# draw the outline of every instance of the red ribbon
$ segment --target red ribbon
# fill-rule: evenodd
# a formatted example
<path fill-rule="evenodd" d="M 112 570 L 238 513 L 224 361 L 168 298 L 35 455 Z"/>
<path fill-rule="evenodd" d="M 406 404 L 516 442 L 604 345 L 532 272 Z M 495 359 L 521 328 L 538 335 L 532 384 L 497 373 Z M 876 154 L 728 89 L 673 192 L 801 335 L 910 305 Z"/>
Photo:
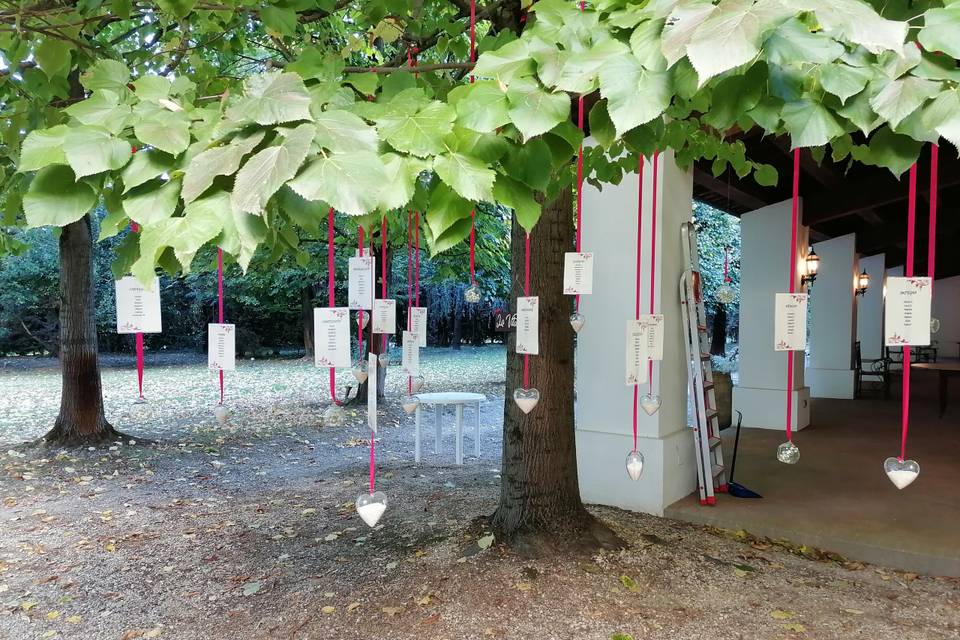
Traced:
<path fill-rule="evenodd" d="M 794 294 L 796 287 L 797 241 L 798 229 L 800 161 L 800 148 L 794 149 L 793 160 L 792 203 L 791 220 L 791 235 L 789 273 L 789 292 Z M 792 409 L 793 401 L 792 394 L 794 359 L 794 351 L 787 351 L 786 420 L 786 436 L 788 441 L 792 443 Z"/>
<path fill-rule="evenodd" d="M 218 323 L 224 324 L 224 296 L 223 255 L 222 248 L 217 248 L 217 280 L 218 302 Z M 224 400 L 224 372 L 222 368 L 219 371 L 220 405 L 222 405 Z"/>
<path fill-rule="evenodd" d="M 655 306 L 656 250 L 657 217 L 658 201 L 657 197 L 658 191 L 659 152 L 655 151 L 653 158 L 653 179 L 652 202 L 651 233 L 650 245 L 651 247 L 651 267 L 649 301 L 649 313 L 653 315 Z M 648 362 L 648 388 L 651 395 L 653 390 L 653 372 L 654 364 L 652 358 Z"/>
<path fill-rule="evenodd" d="M 331 206 L 328 211 L 328 254 L 327 258 L 328 274 L 328 307 L 332 309 L 335 305 L 335 261 L 334 238 L 334 210 Z M 329 367 L 329 383 L 331 399 L 337 405 L 343 404 L 336 398 L 336 374 L 335 367 Z"/>
<path fill-rule="evenodd" d="M 935 274 L 936 238 L 937 216 L 939 148 L 937 144 L 931 145 L 931 167 L 929 209 L 928 246 L 928 275 L 931 280 L 931 287 L 932 287 Z"/>
<path fill-rule="evenodd" d="M 144 400 L 143 389 L 144 363 L 144 339 L 142 331 L 135 334 L 135 344 L 136 360 L 138 383 L 138 393 L 139 399 Z M 135 233 L 139 233 L 141 229 L 137 222 L 131 221 L 130 226 L 131 232 Z"/>
<path fill-rule="evenodd" d="M 638 196 L 637 219 L 637 244 L 635 278 L 635 320 L 639 318 L 640 313 L 641 293 L 642 237 L 643 185 L 645 160 L 641 154 L 638 160 Z M 633 440 L 633 452 L 637 451 L 638 431 L 638 385 L 634 385 L 633 394 L 633 413 L 632 418 Z"/>
<path fill-rule="evenodd" d="M 725 255 L 724 262 L 724 283 L 727 284 L 731 282 L 731 280 L 728 274 L 729 258 L 729 253 L 730 247 L 726 246 L 724 248 Z"/>
<path fill-rule="evenodd" d="M 524 296 L 529 296 L 530 282 L 530 235 L 528 231 L 525 236 L 525 260 L 524 283 Z M 524 388 L 529 388 L 529 354 L 524 354 L 523 367 L 523 384 Z"/>
<path fill-rule="evenodd" d="M 914 273 L 915 251 L 914 253 L 917 183 L 917 166 L 915 162 L 910 169 L 909 174 L 908 216 L 907 235 L 907 251 L 905 271 L 905 277 L 912 277 Z M 901 449 L 898 459 L 902 462 L 906 456 L 906 444 L 908 433 L 909 421 L 911 359 L 911 345 L 904 345 L 902 365 L 903 370 L 902 381 Z M 931 193 L 931 200 L 935 200 L 937 194 Z"/>
<path fill-rule="evenodd" d="M 358 328 L 359 358 L 361 362 L 364 360 L 364 343 L 363 324 L 364 312 L 361 308 L 358 312 L 358 320 L 357 324 Z M 364 252 L 364 229 L 361 224 L 358 227 L 358 248 L 359 256 L 363 258 Z"/>
<path fill-rule="evenodd" d="M 388 242 L 387 235 L 387 222 L 385 214 L 381 221 L 381 299 L 387 299 L 387 282 L 388 278 L 387 269 L 387 246 Z M 381 341 L 381 351 L 387 354 L 388 344 L 388 338 L 387 334 L 382 334 Z"/>

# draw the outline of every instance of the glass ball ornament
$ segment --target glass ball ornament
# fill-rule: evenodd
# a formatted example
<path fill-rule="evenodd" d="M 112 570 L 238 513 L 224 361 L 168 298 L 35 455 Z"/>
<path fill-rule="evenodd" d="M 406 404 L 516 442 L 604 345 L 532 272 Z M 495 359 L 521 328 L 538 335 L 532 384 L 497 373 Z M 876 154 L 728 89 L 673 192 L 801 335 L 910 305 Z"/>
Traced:
<path fill-rule="evenodd" d="M 941 328 L 941 322 L 939 318 L 932 317 L 930 321 L 930 333 L 935 334 L 939 332 Z"/>
<path fill-rule="evenodd" d="M 361 493 L 356 500 L 356 509 L 358 514 L 365 523 L 371 528 L 375 527 L 386 510 L 388 501 L 386 494 L 381 491 L 376 491 L 372 493 Z"/>
<path fill-rule="evenodd" d="M 368 376 L 368 369 L 367 362 L 363 360 L 357 360 L 352 366 L 351 371 L 356 381 L 361 384 L 367 380 Z"/>
<path fill-rule="evenodd" d="M 139 420 L 146 418 L 150 413 L 150 406 L 146 399 L 141 396 L 133 401 L 130 406 L 130 412 L 133 417 Z"/>
<path fill-rule="evenodd" d="M 786 441 L 778 446 L 776 456 L 781 463 L 788 464 L 796 464 L 800 458 L 800 452 L 798 447 L 790 441 Z"/>
<path fill-rule="evenodd" d="M 425 379 L 422 375 L 418 375 L 412 377 L 410 381 L 411 385 L 411 389 L 413 393 L 417 393 L 421 391 L 425 385 Z"/>
<path fill-rule="evenodd" d="M 482 293 L 480 287 L 475 283 L 470 285 L 464 292 L 464 297 L 465 301 L 471 304 L 475 304 L 481 301 Z"/>
<path fill-rule="evenodd" d="M 230 414 L 229 409 L 222 404 L 217 404 L 214 408 L 214 415 L 217 421 L 221 426 L 226 425 L 229 419 Z"/>
<path fill-rule="evenodd" d="M 913 482 L 918 476 L 920 472 L 920 465 L 914 460 L 901 460 L 895 457 L 889 457 L 884 462 L 883 467 L 886 474 L 890 480 L 900 491 Z"/>
<path fill-rule="evenodd" d="M 569 320 L 571 326 L 575 333 L 579 333 L 579 332 L 583 327 L 585 323 L 585 317 L 578 312 L 574 312 L 574 313 L 570 315 Z"/>
<path fill-rule="evenodd" d="M 338 426 L 342 425 L 345 419 L 345 415 L 343 410 L 339 405 L 331 404 L 324 412 L 322 417 L 324 426 Z"/>
<path fill-rule="evenodd" d="M 420 401 L 418 397 L 414 395 L 407 395 L 402 399 L 401 404 L 402 408 L 408 415 L 414 413 L 419 405 Z"/>
<path fill-rule="evenodd" d="M 360 310 L 357 314 L 357 323 L 361 331 L 365 330 L 369 321 L 370 314 Z"/>
<path fill-rule="evenodd" d="M 719 287 L 717 291 L 717 298 L 720 303 L 725 304 L 730 304 L 737 298 L 734 289 L 728 284 L 725 283 Z"/>
<path fill-rule="evenodd" d="M 626 458 L 626 470 L 629 477 L 634 481 L 638 481 L 642 475 L 644 463 L 644 459 L 643 455 L 636 451 L 632 451 Z"/>
<path fill-rule="evenodd" d="M 657 412 L 661 405 L 661 399 L 659 395 L 655 394 L 647 393 L 640 398 L 639 403 L 644 412 L 649 416 L 651 416 Z"/>
<path fill-rule="evenodd" d="M 388 366 L 390 361 L 390 356 L 388 352 L 385 352 L 378 355 L 377 360 L 380 367 L 384 368 Z"/>

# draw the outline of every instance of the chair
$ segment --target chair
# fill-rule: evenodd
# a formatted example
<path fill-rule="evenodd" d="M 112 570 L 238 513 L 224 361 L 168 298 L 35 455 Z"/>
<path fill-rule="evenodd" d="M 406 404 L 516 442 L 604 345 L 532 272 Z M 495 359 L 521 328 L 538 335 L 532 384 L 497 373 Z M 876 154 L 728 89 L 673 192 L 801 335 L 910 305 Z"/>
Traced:
<path fill-rule="evenodd" d="M 855 397 L 859 398 L 862 394 L 864 381 L 879 384 L 885 398 L 889 398 L 892 358 L 888 348 L 883 358 L 868 359 L 863 360 L 861 350 L 861 344 L 857 340 L 854 347 L 854 357 L 853 368 L 855 372 Z"/>

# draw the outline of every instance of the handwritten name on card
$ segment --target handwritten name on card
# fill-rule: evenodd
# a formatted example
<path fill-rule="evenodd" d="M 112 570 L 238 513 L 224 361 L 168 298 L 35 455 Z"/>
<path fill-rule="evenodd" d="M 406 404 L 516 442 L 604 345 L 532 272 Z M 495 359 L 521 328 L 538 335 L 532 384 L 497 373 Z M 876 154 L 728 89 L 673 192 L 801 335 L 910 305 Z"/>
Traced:
<path fill-rule="evenodd" d="M 367 399 L 368 419 L 368 426 L 375 435 L 377 431 L 377 399 L 378 363 L 377 354 L 371 353 L 368 356 L 368 395 Z"/>
<path fill-rule="evenodd" d="M 593 253 L 567 252 L 564 256 L 564 273 L 563 280 L 564 294 L 571 295 L 592 294 L 593 276 Z"/>
<path fill-rule="evenodd" d="M 235 371 L 235 325 L 211 323 L 208 327 L 208 369 L 216 371 Z"/>
<path fill-rule="evenodd" d="M 402 361 L 401 363 L 402 373 L 408 376 L 414 376 L 419 375 L 419 347 L 417 334 L 405 330 L 402 334 L 403 343 L 402 348 Z"/>
<path fill-rule="evenodd" d="M 392 334 L 396 333 L 396 300 L 392 299 L 375 299 L 372 313 L 373 323 L 372 332 L 378 334 Z"/>
<path fill-rule="evenodd" d="M 802 351 L 806 349 L 808 293 L 777 293 L 775 297 L 775 326 L 774 339 L 776 351 Z"/>
<path fill-rule="evenodd" d="M 426 340 L 428 327 L 427 323 L 428 319 L 426 307 L 409 307 L 410 321 L 410 331 L 416 334 L 420 347 L 427 347 Z"/>
<path fill-rule="evenodd" d="M 625 353 L 625 380 L 627 387 L 648 382 L 648 363 L 649 359 L 648 348 L 649 341 L 647 324 L 640 319 L 631 319 L 627 321 L 626 330 Z"/>
<path fill-rule="evenodd" d="M 351 367 L 350 336 L 350 321 L 349 308 L 314 308 L 314 337 L 315 367 Z"/>
<path fill-rule="evenodd" d="M 647 329 L 647 356 L 649 360 L 659 361 L 663 361 L 664 329 L 664 316 L 661 314 L 640 314 L 639 321 L 645 325 Z"/>
<path fill-rule="evenodd" d="M 162 328 L 159 278 L 154 278 L 149 288 L 145 286 L 132 276 L 126 276 L 115 283 L 117 330 L 118 334 L 147 333 L 162 333 Z"/>
<path fill-rule="evenodd" d="M 538 329 L 539 311 L 539 297 L 517 297 L 517 315 L 516 354 L 539 355 L 539 333 Z"/>
<path fill-rule="evenodd" d="M 348 305 L 350 309 L 360 309 L 369 310 L 373 308 L 374 290 L 374 279 L 375 259 L 372 255 L 362 257 L 350 257 L 348 263 Z"/>
<path fill-rule="evenodd" d="M 885 315 L 885 346 L 926 346 L 930 344 L 930 332 L 932 289 L 932 283 L 930 277 L 888 277 L 886 284 Z"/>

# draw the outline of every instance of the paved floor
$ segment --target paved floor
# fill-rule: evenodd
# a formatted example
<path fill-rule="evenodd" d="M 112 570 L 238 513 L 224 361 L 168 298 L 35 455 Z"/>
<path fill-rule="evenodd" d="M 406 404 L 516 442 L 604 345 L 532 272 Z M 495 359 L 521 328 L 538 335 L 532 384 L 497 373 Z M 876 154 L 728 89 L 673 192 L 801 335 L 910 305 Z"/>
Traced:
<path fill-rule="evenodd" d="M 720 495 L 716 507 L 701 507 L 695 494 L 669 506 L 665 513 L 668 517 L 732 529 L 744 529 L 756 535 L 779 538 L 839 553 L 849 558 L 927 574 L 960 576 L 960 394 L 952 388 L 951 405 L 942 419 L 936 413 L 936 375 L 914 371 L 907 457 L 918 461 L 922 471 L 915 482 L 902 491 L 895 488 L 881 469 L 884 459 L 899 452 L 901 401 L 897 392 L 888 401 L 876 396 L 855 400 L 813 399 L 811 426 L 794 435 L 801 452 L 801 461 L 793 468 L 775 461 L 775 447 L 785 439 L 783 432 L 755 429 L 742 429 L 735 480 L 765 497 L 758 501 Z M 726 457 L 732 455 L 733 428 L 724 431 Z"/>

